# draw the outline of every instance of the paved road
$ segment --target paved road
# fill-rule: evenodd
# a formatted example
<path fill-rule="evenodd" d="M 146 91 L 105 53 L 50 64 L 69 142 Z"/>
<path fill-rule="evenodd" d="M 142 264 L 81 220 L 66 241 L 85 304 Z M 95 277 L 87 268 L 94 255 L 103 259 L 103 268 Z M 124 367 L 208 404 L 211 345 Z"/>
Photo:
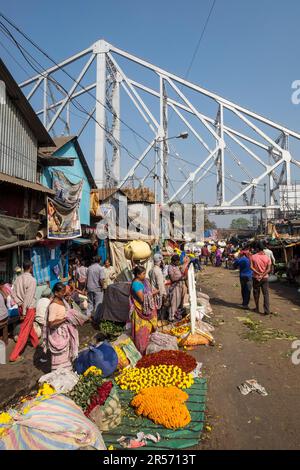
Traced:
<path fill-rule="evenodd" d="M 240 296 L 238 273 L 220 268 L 208 267 L 199 277 L 199 283 L 203 291 L 210 295 L 214 312 L 213 321 L 217 324 L 215 332 L 216 346 L 202 347 L 195 353 L 198 361 L 203 362 L 205 375 L 208 379 L 207 423 L 212 427 L 212 431 L 203 436 L 203 442 L 199 445 L 199 449 L 300 449 L 300 366 L 293 365 L 291 358 L 291 340 L 272 339 L 264 343 L 244 339 L 249 328 L 235 318 L 245 316 L 245 311 L 239 308 Z M 250 317 L 256 321 L 262 320 L 264 327 L 284 330 L 300 338 L 300 303 L 297 289 L 286 284 L 274 283 L 271 289 L 271 307 L 273 312 L 277 312 L 278 316 L 265 317 L 251 312 Z M 242 396 L 237 388 L 244 380 L 254 378 L 267 389 L 269 395 L 264 397 L 252 392 L 249 396 Z"/>

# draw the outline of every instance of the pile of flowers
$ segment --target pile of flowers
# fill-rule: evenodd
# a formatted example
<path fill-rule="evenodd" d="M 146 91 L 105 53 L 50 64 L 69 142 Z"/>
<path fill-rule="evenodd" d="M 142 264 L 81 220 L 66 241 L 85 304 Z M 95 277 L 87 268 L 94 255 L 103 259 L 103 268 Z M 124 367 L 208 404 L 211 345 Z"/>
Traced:
<path fill-rule="evenodd" d="M 189 333 L 190 331 L 190 326 L 178 326 L 170 330 L 171 335 L 178 337 Z"/>
<path fill-rule="evenodd" d="M 54 388 L 49 384 L 47 383 L 43 383 L 42 386 L 40 386 L 39 390 L 36 396 L 36 398 L 38 398 L 42 397 L 46 399 L 56 392 Z"/>
<path fill-rule="evenodd" d="M 124 390 L 130 390 L 138 393 L 141 389 L 156 386 L 175 386 L 179 388 L 189 388 L 194 382 L 193 376 L 184 372 L 181 368 L 171 365 L 161 365 L 157 366 L 153 366 L 145 368 L 139 368 L 137 367 L 129 369 L 124 369 L 115 379 L 116 383 Z"/>
<path fill-rule="evenodd" d="M 86 377 L 90 375 L 90 374 L 98 376 L 100 376 L 102 375 L 102 371 L 101 369 L 96 367 L 97 366 L 90 366 L 83 374 L 84 377 Z"/>
<path fill-rule="evenodd" d="M 185 427 L 192 420 L 189 411 L 184 403 L 188 398 L 188 394 L 174 386 L 168 387 L 161 387 L 159 386 L 142 389 L 139 394 L 135 396 L 131 402 L 131 405 L 136 408 L 135 411 L 137 415 L 141 415 L 151 419 L 154 423 L 162 425 L 167 428 L 174 429 Z"/>
<path fill-rule="evenodd" d="M 81 375 L 79 380 L 75 386 L 72 390 L 68 395 L 73 401 L 85 411 L 89 405 L 89 401 L 91 397 L 96 393 L 98 389 L 103 383 L 102 375 L 102 371 L 94 366 L 92 366 L 85 371 L 83 375 Z"/>
<path fill-rule="evenodd" d="M 168 365 L 172 365 L 177 366 L 183 371 L 187 373 L 191 372 L 197 367 L 197 362 L 194 357 L 186 353 L 181 351 L 171 350 L 163 350 L 156 353 L 149 354 L 144 356 L 137 362 L 136 367 L 141 368 L 146 368 L 151 366 Z"/>
<path fill-rule="evenodd" d="M 103 385 L 98 388 L 96 394 L 92 396 L 90 400 L 90 404 L 87 408 L 85 412 L 85 414 L 88 418 L 93 409 L 97 406 L 101 406 L 104 405 L 110 393 L 113 386 L 113 383 L 110 381 L 106 381 L 108 382 L 103 383 Z"/>
<path fill-rule="evenodd" d="M 0 438 L 6 434 L 8 432 L 9 426 L 13 421 L 13 420 L 12 416 L 8 413 L 7 412 L 3 412 L 1 413 L 0 414 Z"/>

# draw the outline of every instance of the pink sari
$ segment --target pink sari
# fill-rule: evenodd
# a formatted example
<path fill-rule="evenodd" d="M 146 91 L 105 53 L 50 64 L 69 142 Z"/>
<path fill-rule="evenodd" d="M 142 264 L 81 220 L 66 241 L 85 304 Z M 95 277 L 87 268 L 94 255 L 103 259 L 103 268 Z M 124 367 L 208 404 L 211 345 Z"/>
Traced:
<path fill-rule="evenodd" d="M 78 327 L 84 324 L 87 318 L 76 310 L 70 308 L 68 304 L 64 302 L 66 310 L 66 319 L 64 323 L 51 329 L 48 325 L 48 317 L 43 331 L 44 347 L 44 352 L 50 349 L 51 355 L 51 371 L 55 370 L 59 368 L 65 368 L 71 370 L 73 368 L 72 364 L 74 360 L 78 355 L 79 340 Z"/>

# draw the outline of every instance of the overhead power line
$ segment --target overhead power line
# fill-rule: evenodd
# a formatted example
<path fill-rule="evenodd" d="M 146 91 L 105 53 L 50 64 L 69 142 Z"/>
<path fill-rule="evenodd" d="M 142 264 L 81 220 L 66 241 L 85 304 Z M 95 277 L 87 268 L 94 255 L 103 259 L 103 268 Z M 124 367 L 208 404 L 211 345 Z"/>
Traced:
<path fill-rule="evenodd" d="M 211 7 L 204 25 L 200 36 L 195 49 L 190 63 L 185 76 L 185 79 L 187 79 L 191 70 L 192 67 L 195 60 L 206 31 L 208 25 L 214 9 L 215 8 L 216 0 L 213 0 Z"/>

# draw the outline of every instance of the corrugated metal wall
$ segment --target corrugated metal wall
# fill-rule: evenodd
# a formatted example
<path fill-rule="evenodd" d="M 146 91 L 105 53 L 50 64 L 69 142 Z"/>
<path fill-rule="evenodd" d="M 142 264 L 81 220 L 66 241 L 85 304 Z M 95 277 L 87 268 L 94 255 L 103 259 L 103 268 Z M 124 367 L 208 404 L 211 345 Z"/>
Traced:
<path fill-rule="evenodd" d="M 37 164 L 37 142 L 31 130 L 28 126 L 22 115 L 10 99 L 6 96 L 6 104 L 0 104 L 0 172 L 32 182 L 36 182 Z"/>

